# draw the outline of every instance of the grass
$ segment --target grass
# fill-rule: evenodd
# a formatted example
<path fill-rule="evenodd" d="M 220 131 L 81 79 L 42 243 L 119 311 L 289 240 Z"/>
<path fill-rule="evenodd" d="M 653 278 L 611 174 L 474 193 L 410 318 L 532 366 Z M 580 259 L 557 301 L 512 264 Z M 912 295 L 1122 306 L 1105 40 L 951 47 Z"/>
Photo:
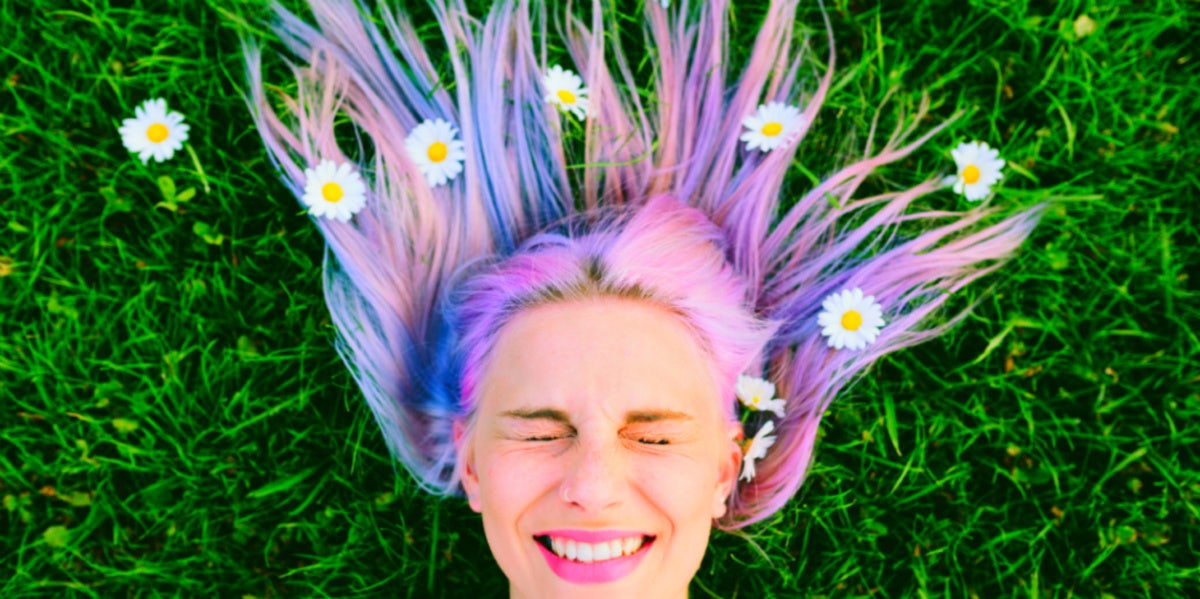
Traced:
<path fill-rule="evenodd" d="M 336 356 L 320 289 L 321 239 L 272 172 L 240 96 L 243 80 L 238 34 L 255 27 L 263 9 L 250 0 L 151 2 L 0 2 L 0 369 L 0 596 L 489 597 L 505 595 L 505 580 L 490 558 L 477 517 L 461 501 L 430 498 L 394 468 L 352 381 Z M 838 85 L 800 156 L 806 170 L 826 173 L 889 88 L 898 86 L 897 105 L 910 104 L 927 90 L 939 115 L 970 107 L 970 115 L 883 179 L 902 180 L 945 168 L 955 142 L 978 138 L 1000 147 L 1011 166 L 999 201 L 1022 207 L 1049 200 L 1052 208 L 1028 248 L 1005 272 L 963 298 L 982 300 L 972 317 L 950 335 L 879 363 L 828 413 L 812 474 L 799 496 L 774 518 L 740 536 L 717 534 L 693 586 L 693 597 L 1195 597 L 1200 590 L 1200 341 L 1193 326 L 1199 322 L 1200 143 L 1193 137 L 1200 113 L 1199 9 L 1187 2 L 891 1 L 834 0 L 829 7 L 838 42 Z M 141 100 L 161 95 L 192 124 L 189 148 L 167 163 L 143 166 L 122 148 L 116 127 Z M 754 9 L 740 13 L 738 42 L 748 42 Z M 819 27 L 816 6 L 804 7 L 801 22 Z M 271 81 L 286 82 L 278 60 Z"/>

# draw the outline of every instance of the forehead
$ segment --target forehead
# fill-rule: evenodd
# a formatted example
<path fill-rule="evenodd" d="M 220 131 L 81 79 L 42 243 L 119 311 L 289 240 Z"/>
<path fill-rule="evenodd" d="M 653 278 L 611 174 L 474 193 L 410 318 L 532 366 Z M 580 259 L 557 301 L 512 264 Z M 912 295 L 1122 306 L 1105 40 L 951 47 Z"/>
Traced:
<path fill-rule="evenodd" d="M 479 410 L 484 413 L 520 408 L 534 409 L 549 406 L 566 409 L 588 407 L 616 414 L 627 410 L 655 409 L 681 410 L 696 416 L 718 413 L 718 391 L 712 365 L 700 346 L 698 338 L 678 316 L 650 303 L 618 298 L 598 298 L 540 305 L 522 312 L 501 329 L 482 380 Z"/>

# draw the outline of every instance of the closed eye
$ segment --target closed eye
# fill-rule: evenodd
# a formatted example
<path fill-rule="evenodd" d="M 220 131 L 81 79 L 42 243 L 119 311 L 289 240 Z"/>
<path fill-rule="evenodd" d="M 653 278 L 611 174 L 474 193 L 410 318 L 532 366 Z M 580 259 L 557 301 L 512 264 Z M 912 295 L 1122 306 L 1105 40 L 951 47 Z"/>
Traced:
<path fill-rule="evenodd" d="M 668 439 L 648 438 L 638 438 L 637 441 L 638 443 L 646 445 L 669 445 L 670 441 Z"/>
<path fill-rule="evenodd" d="M 538 436 L 534 436 L 526 437 L 522 440 L 530 442 L 549 442 L 564 439 L 566 435 L 542 435 Z"/>

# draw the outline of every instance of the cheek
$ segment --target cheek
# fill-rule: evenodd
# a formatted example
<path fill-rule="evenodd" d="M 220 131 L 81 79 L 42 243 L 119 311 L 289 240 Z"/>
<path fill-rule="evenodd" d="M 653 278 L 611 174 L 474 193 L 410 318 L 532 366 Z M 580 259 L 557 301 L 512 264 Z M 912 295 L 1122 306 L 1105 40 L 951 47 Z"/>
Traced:
<path fill-rule="evenodd" d="M 665 584 L 680 580 L 684 584 L 693 578 L 705 555 L 712 526 L 712 496 L 717 483 L 716 466 L 709 460 L 687 460 L 663 461 L 653 467 L 645 467 L 640 475 L 642 489 L 653 507 L 666 522 L 670 538 L 664 546 L 663 561 L 658 564 L 656 576 Z"/>
<path fill-rule="evenodd" d="M 484 448 L 478 455 L 490 456 L 486 459 L 477 461 L 482 523 L 494 560 L 511 580 L 523 580 L 530 567 L 525 535 L 534 532 L 525 528 L 529 525 L 527 515 L 535 512 L 550 490 L 554 489 L 553 467 L 543 459 L 524 454 L 519 455 L 505 454 L 494 448 Z"/>
<path fill-rule="evenodd" d="M 703 459 L 691 456 L 661 456 L 642 459 L 636 469 L 637 486 L 651 503 L 678 527 L 694 524 L 706 527 L 711 524 L 712 495 L 717 483 L 716 465 L 709 459 Z"/>
<path fill-rule="evenodd" d="M 481 501 L 484 514 L 499 515 L 514 518 L 539 500 L 554 486 L 560 468 L 549 457 L 526 452 L 508 452 L 498 449 L 491 449 L 490 457 L 478 463 Z"/>

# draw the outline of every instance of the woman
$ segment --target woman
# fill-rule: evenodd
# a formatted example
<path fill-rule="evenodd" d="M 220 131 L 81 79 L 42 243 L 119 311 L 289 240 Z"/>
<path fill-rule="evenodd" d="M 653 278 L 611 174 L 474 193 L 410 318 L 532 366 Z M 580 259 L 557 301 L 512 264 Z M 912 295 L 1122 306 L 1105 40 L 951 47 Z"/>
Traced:
<path fill-rule="evenodd" d="M 944 185 L 941 179 L 856 200 L 854 193 L 875 168 L 907 157 L 945 124 L 916 137 L 915 127 L 899 126 L 877 152 L 871 130 L 862 160 L 851 163 L 794 199 L 781 192 L 793 158 L 830 87 L 832 67 L 811 87 L 800 84 L 811 59 L 792 34 L 796 1 L 772 1 L 743 70 L 730 72 L 725 48 L 728 2 L 644 6 L 655 80 L 639 82 L 619 48 L 606 47 L 604 10 L 596 2 L 589 25 L 569 12 L 561 16 L 562 41 L 573 69 L 549 60 L 546 10 L 537 2 L 498 3 L 481 22 L 470 17 L 461 2 L 438 0 L 431 7 L 446 44 L 434 50 L 420 42 L 411 19 L 381 6 L 382 32 L 351 2 L 313 2 L 316 27 L 280 9 L 275 31 L 308 66 L 296 69 L 297 96 L 267 97 L 254 48 L 250 49 L 251 102 L 267 149 L 327 240 L 326 294 L 344 355 L 394 455 L 433 493 L 462 493 L 481 516 L 490 546 L 516 597 L 682 596 L 700 564 L 712 526 L 733 529 L 764 519 L 784 505 L 804 480 L 821 414 L 852 377 L 882 355 L 936 336 L 957 320 L 929 323 L 949 294 L 1003 264 L 1037 221 L 1032 211 L 999 221 L 986 206 L 962 213 L 908 209 L 915 199 Z M 956 190 L 990 186 L 986 151 L 958 169 Z M 436 72 L 443 55 L 451 67 L 447 77 Z M 335 128 L 348 119 L 354 130 L 335 136 Z M 626 93 L 650 85 L 652 94 Z"/>

